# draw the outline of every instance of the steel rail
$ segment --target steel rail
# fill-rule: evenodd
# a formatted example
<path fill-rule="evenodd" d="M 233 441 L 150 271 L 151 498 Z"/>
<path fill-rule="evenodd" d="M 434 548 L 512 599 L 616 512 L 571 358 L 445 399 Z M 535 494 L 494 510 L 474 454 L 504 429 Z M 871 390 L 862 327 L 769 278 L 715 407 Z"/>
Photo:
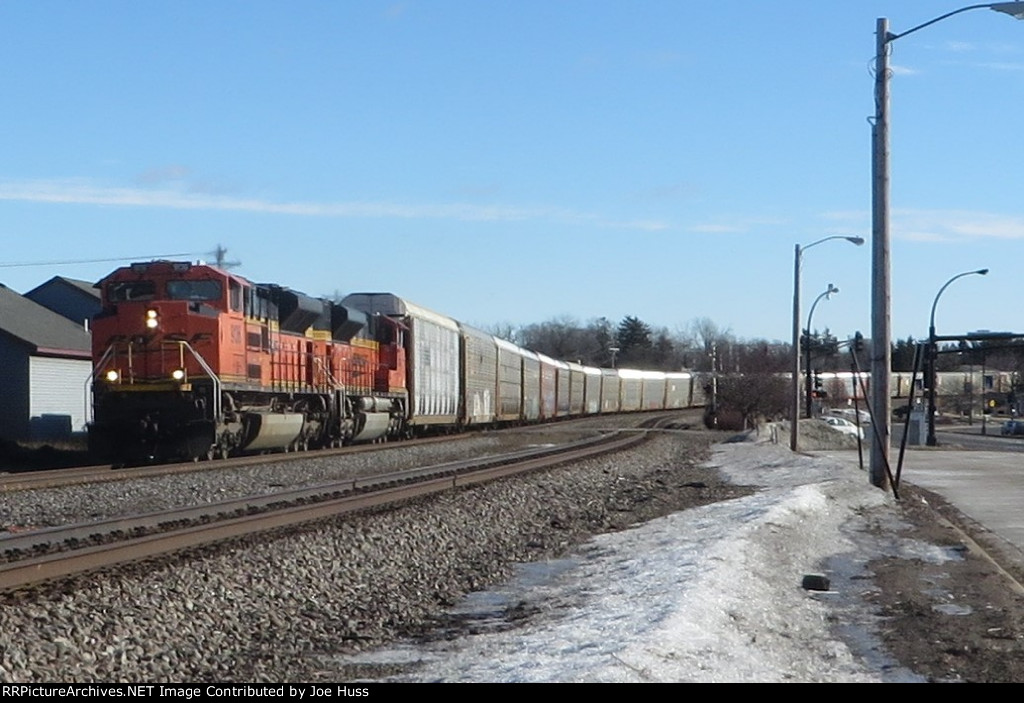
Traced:
<path fill-rule="evenodd" d="M 560 447 L 535 447 L 507 453 L 402 470 L 369 476 L 347 478 L 306 487 L 232 499 L 183 508 L 177 508 L 147 513 L 23 531 L 0 536 L 0 561 L 7 555 L 6 561 L 14 561 L 18 555 L 50 550 L 55 546 L 108 539 L 112 536 L 151 531 L 161 526 L 212 520 L 272 509 L 276 506 L 327 500 L 342 494 L 363 491 L 463 472 L 558 455 L 578 448 L 609 441 L 611 434 L 582 439 Z"/>
<path fill-rule="evenodd" d="M 269 503 L 267 511 L 176 528 L 169 531 L 32 557 L 0 565 L 0 591 L 14 590 L 42 582 L 210 544 L 248 535 L 319 520 L 355 511 L 433 494 L 542 468 L 546 468 L 631 447 L 645 441 L 648 433 L 631 433 L 627 435 L 606 435 L 567 447 L 536 449 L 516 452 L 513 460 L 508 455 L 491 458 L 484 467 L 470 470 L 446 468 L 438 476 L 438 467 L 428 467 L 386 476 L 360 479 L 350 483 L 378 486 L 370 490 L 312 503 L 275 508 L 272 504 L 282 504 L 281 494 L 260 497 Z M 0 550 L 31 550 L 32 533 L 23 533 L 0 540 Z M 163 523 L 197 519 L 195 511 L 204 511 L 209 518 L 212 505 L 177 512 L 168 510 L 160 519 Z M 129 526 L 134 519 L 153 520 L 152 515 L 107 522 L 121 525 L 115 531 L 123 534 L 139 528 Z M 65 535 L 75 530 L 95 531 L 95 525 L 71 525 Z M 63 528 L 52 528 L 45 537 L 53 541 Z M 389 482 L 406 481 L 399 485 L 379 486 L 385 477 Z M 480 465 L 479 459 L 454 463 Z M 323 491 L 322 486 L 299 492 Z M 252 498 L 233 502 L 239 506 Z"/>
<path fill-rule="evenodd" d="M 287 452 L 247 455 L 209 461 L 160 464 L 115 469 L 109 464 L 4 474 L 0 474 L 0 493 L 103 482 L 233 468 L 268 463 L 297 461 L 305 459 L 405 448 L 426 444 L 468 438 L 473 435 L 466 434 L 455 437 L 428 437 L 404 442 L 351 445 L 339 448 L 329 448 L 300 452 Z"/>

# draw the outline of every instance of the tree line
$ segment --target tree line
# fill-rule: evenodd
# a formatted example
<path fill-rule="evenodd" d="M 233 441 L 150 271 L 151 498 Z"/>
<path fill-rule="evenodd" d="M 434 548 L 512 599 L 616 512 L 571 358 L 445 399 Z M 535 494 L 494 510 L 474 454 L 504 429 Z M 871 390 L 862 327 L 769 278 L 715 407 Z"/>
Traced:
<path fill-rule="evenodd" d="M 763 339 L 740 339 L 708 318 L 696 318 L 674 331 L 649 325 L 636 316 L 626 316 L 616 324 L 603 316 L 582 324 L 569 316 L 518 327 L 499 325 L 489 330 L 494 335 L 554 358 L 578 362 L 585 365 L 608 368 L 612 367 L 672 371 L 720 372 L 724 374 L 783 373 L 790 371 L 791 344 Z M 849 362 L 838 339 L 827 330 L 810 335 L 810 354 L 816 369 L 825 371 L 849 369 Z M 801 338 L 802 347 L 806 351 L 807 336 Z"/>
<path fill-rule="evenodd" d="M 789 377 L 792 367 L 792 344 L 761 339 L 742 340 L 707 318 L 696 318 L 675 331 L 653 327 L 635 316 L 626 316 L 616 324 L 603 317 L 582 324 L 569 316 L 515 328 L 505 325 L 489 330 L 492 334 L 553 358 L 578 362 L 588 366 L 674 371 L 714 372 L 717 405 L 714 409 L 716 426 L 737 429 L 751 426 L 756 418 L 786 418 L 792 398 Z M 937 359 L 937 371 L 954 371 L 972 367 L 1015 372 L 1015 388 L 1024 386 L 1024 339 L 974 340 L 941 345 Z M 850 371 L 852 367 L 851 347 L 857 346 L 855 340 L 840 340 L 828 330 L 801 331 L 802 368 L 820 372 Z M 892 344 L 892 370 L 912 372 L 921 341 L 910 337 Z M 870 340 L 862 340 L 862 349 L 858 354 L 858 369 L 869 370 Z"/>
<path fill-rule="evenodd" d="M 635 316 L 626 316 L 616 324 L 604 317 L 582 324 L 573 318 L 565 317 L 515 328 L 507 325 L 490 329 L 491 333 L 529 349 L 555 358 L 598 367 L 610 368 L 614 367 L 669 371 L 716 371 L 724 373 L 781 372 L 787 369 L 788 346 L 765 340 L 744 341 L 736 338 L 729 330 L 720 328 L 708 318 L 695 319 L 676 331 L 651 326 Z"/>
<path fill-rule="evenodd" d="M 499 325 L 489 330 L 492 334 L 551 357 L 597 367 L 637 368 L 654 370 L 735 373 L 788 373 L 791 368 L 791 344 L 786 342 L 738 338 L 730 330 L 721 328 L 708 318 L 696 318 L 676 330 L 652 326 L 635 316 L 627 316 L 615 324 L 604 316 L 583 324 L 568 316 L 518 327 Z M 937 366 L 938 371 L 952 371 L 972 366 L 1015 372 L 1024 380 L 1024 339 L 965 341 L 940 345 Z M 824 372 L 850 371 L 853 340 L 841 340 L 827 328 L 803 333 L 800 341 L 803 364 L 809 359 L 812 370 Z M 892 344 L 892 370 L 912 372 L 917 347 L 925 341 L 909 337 Z M 871 341 L 864 340 L 863 350 L 859 355 L 860 369 L 867 370 Z"/>

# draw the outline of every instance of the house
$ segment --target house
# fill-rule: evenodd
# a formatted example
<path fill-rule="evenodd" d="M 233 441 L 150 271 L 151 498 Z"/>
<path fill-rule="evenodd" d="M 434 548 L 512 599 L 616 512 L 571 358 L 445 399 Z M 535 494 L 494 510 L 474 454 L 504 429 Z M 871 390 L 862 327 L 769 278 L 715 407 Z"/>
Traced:
<path fill-rule="evenodd" d="M 0 284 L 0 437 L 13 440 L 34 439 L 56 439 L 85 431 L 88 417 L 87 383 L 92 372 L 90 335 L 83 323 L 76 323 L 61 315 Z"/>
<path fill-rule="evenodd" d="M 25 297 L 59 314 L 80 325 L 87 324 L 101 309 L 101 300 L 100 289 L 90 282 L 60 276 L 56 276 L 24 294 Z"/>

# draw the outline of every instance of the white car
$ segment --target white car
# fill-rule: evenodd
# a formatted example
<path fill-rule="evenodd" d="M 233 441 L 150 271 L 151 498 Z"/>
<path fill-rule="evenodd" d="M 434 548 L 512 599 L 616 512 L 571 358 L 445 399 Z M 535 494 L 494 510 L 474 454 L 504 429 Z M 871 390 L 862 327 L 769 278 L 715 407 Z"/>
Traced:
<path fill-rule="evenodd" d="M 828 411 L 829 415 L 843 418 L 855 424 L 859 416 L 861 426 L 871 424 L 871 420 L 870 413 L 865 410 L 856 410 L 852 408 L 835 408 Z"/>
<path fill-rule="evenodd" d="M 827 424 L 833 429 L 857 437 L 862 441 L 864 438 L 864 433 L 862 428 L 857 427 L 854 423 L 842 418 L 834 416 L 825 416 L 820 419 Z"/>

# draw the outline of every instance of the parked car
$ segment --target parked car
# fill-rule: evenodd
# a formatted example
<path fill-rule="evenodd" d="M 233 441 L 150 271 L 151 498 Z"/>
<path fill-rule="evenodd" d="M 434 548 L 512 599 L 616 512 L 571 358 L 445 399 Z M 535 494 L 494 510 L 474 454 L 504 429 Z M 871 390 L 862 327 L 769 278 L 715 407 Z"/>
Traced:
<path fill-rule="evenodd" d="M 1015 419 L 1004 422 L 1001 428 L 1001 435 L 1024 435 L 1024 420 L 1019 420 Z"/>
<path fill-rule="evenodd" d="M 849 434 L 862 440 L 864 439 L 864 434 L 863 429 L 858 427 L 853 423 L 845 419 L 838 417 L 829 415 L 821 418 L 821 420 L 833 429 L 846 434 Z"/>
<path fill-rule="evenodd" d="M 853 408 L 833 408 L 828 411 L 829 415 L 843 418 L 857 425 L 858 414 L 860 419 L 859 425 L 871 424 L 871 418 L 870 413 L 866 410 L 857 410 Z"/>

